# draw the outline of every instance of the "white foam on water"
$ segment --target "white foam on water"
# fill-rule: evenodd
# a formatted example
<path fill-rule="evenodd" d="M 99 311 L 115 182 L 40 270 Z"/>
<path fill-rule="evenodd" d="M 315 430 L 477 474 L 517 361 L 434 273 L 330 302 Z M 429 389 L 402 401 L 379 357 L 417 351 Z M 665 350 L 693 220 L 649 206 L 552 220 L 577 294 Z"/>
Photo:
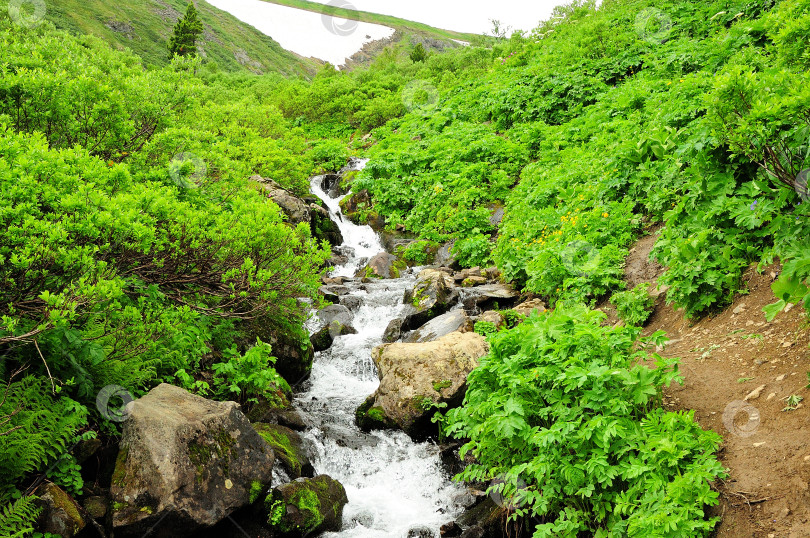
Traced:
<path fill-rule="evenodd" d="M 361 299 L 361 305 L 355 313 L 352 325 L 358 333 L 336 338 L 331 348 L 316 354 L 308 390 L 298 395 L 296 403 L 306 414 L 311 427 L 304 435 L 317 452 L 313 462 L 318 473 L 327 474 L 345 485 L 349 501 L 344 510 L 344 529 L 324 536 L 339 538 L 406 537 L 411 529 L 430 528 L 438 538 L 440 526 L 454 520 L 463 508 L 455 501 L 461 497 L 464 488 L 452 482 L 442 466 L 437 445 L 430 442 L 416 443 L 401 431 L 379 431 L 368 434 L 361 432 L 354 424 L 355 410 L 380 385 L 371 357 L 372 349 L 380 343 L 388 322 L 404 313 L 403 294 L 415 281 L 414 271 L 405 271 L 400 279 L 376 280 L 366 284 L 350 283 L 351 294 Z M 342 267 L 337 267 L 333 274 L 352 276 L 357 267 L 358 259 L 384 251 L 379 239 L 369 226 L 356 226 L 340 216 L 339 199 L 331 198 L 321 189 L 321 177 L 313 179 L 313 193 L 323 199 L 343 233 L 345 245 L 355 249 L 355 257 Z"/>

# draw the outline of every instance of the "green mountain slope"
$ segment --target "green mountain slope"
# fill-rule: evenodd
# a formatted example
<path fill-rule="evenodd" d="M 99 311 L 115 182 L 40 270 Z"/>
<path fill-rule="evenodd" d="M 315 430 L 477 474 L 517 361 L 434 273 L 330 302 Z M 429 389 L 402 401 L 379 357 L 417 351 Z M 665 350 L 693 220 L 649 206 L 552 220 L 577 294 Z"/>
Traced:
<path fill-rule="evenodd" d="M 143 58 L 146 64 L 155 66 L 168 64 L 167 42 L 175 23 L 187 5 L 186 0 L 131 0 L 127 2 L 108 2 L 101 0 L 53 0 L 48 5 L 46 18 L 60 28 L 79 34 L 90 34 L 100 37 L 119 49 L 128 48 Z M 195 2 L 205 25 L 205 31 L 200 48 L 204 57 L 217 63 L 223 70 L 232 71 L 248 70 L 255 73 L 277 72 L 287 76 L 310 76 L 318 65 L 314 60 L 304 58 L 284 49 L 274 40 L 247 24 L 203 1 Z"/>

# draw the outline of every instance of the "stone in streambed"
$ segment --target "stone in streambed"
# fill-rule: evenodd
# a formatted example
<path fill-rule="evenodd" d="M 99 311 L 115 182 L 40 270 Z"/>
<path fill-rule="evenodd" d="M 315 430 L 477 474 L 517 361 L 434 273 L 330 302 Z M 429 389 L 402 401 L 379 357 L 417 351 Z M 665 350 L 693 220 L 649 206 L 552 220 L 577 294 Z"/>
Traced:
<path fill-rule="evenodd" d="M 464 310 L 458 309 L 446 313 L 431 320 L 408 336 L 403 341 L 407 343 L 416 343 L 432 341 L 444 336 L 453 332 L 468 332 L 473 330 L 473 323 Z"/>
<path fill-rule="evenodd" d="M 238 509 L 252 503 L 258 491 L 270 484 L 274 457 L 271 447 L 253 428 L 236 403 L 210 401 L 173 386 L 162 384 L 131 404 L 130 414 L 125 423 L 110 492 L 112 500 L 112 524 L 116 537 L 143 536 L 149 529 L 157 538 L 189 536 L 204 528 L 212 526 Z"/>
<path fill-rule="evenodd" d="M 344 487 L 337 481 L 326 475 L 320 475 L 314 478 L 302 478 L 275 488 L 265 500 L 264 508 L 267 525 L 281 538 L 300 538 L 325 532 L 335 532 L 341 530 L 343 510 L 348 501 Z"/>
<path fill-rule="evenodd" d="M 478 365 L 479 361 L 488 351 L 487 341 L 478 334 L 453 332 L 433 342 L 419 343 L 399 343 L 382 345 L 373 350 L 372 357 L 380 378 L 380 386 L 361 408 L 366 407 L 365 417 L 377 413 L 372 418 L 384 424 L 393 424 L 418 440 L 434 433 L 435 427 L 430 420 L 434 412 L 433 407 L 435 403 L 446 403 L 451 407 L 459 405 L 466 391 L 467 375 Z"/>
<path fill-rule="evenodd" d="M 276 457 L 281 463 L 288 476 L 294 479 L 314 476 L 314 468 L 305 450 L 302 438 L 295 431 L 277 424 L 257 423 L 252 425 L 259 434 L 272 448 Z"/>
<path fill-rule="evenodd" d="M 402 328 L 404 320 L 400 318 L 397 318 L 390 321 L 383 335 L 382 340 L 383 343 L 393 343 L 397 341 L 401 338 L 402 332 Z"/>
<path fill-rule="evenodd" d="M 419 273 L 415 287 L 411 290 L 406 290 L 404 297 L 404 302 L 411 306 L 411 311 L 405 316 L 402 326 L 402 330 L 407 331 L 416 329 L 423 325 L 433 318 L 446 312 L 458 302 L 459 295 L 452 277 L 443 271 L 432 269 L 426 269 Z"/>
<path fill-rule="evenodd" d="M 310 340 L 316 352 L 325 350 L 329 348 L 337 337 L 349 334 L 356 334 L 357 332 L 351 325 L 353 318 L 352 312 L 346 307 L 342 305 L 331 305 L 321 309 L 318 313 L 318 317 L 322 327 L 311 336 Z"/>
<path fill-rule="evenodd" d="M 365 266 L 358 270 L 355 276 L 360 278 L 369 279 L 386 279 L 399 278 L 402 270 L 406 269 L 407 265 L 395 256 L 386 252 L 382 252 L 374 256 L 367 262 Z"/>

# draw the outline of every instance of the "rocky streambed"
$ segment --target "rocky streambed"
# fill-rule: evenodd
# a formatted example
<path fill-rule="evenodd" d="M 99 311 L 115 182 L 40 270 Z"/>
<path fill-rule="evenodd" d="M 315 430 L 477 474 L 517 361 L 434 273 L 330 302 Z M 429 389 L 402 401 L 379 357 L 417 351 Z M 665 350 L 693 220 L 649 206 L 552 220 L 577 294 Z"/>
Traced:
<path fill-rule="evenodd" d="M 365 164 L 358 160 L 338 174 L 314 177 L 311 190 L 321 201 L 297 198 L 268 180 L 254 178 L 294 222 L 309 222 L 315 234 L 334 244 L 334 255 L 321 290 L 332 305 L 318 311 L 309 324 L 310 345 L 274 341 L 279 369 L 294 387 L 286 405 L 256 405 L 246 416 L 234 402 L 214 402 L 165 383 L 129 405 L 122 439 L 110 471 L 110 486 L 79 505 L 57 491 L 48 493 L 45 513 L 55 528 L 70 527 L 69 537 L 85 526 L 84 536 L 103 535 L 110 528 L 115 536 L 298 537 L 321 535 L 336 537 L 380 537 L 501 536 L 503 509 L 482 494 L 487 484 L 463 485 L 452 482 L 451 475 L 459 470 L 458 445 L 437 445 L 437 427 L 431 420 L 436 407 L 461 405 L 468 375 L 488 351 L 486 339 L 473 331 L 476 320 L 494 329 L 544 306 L 538 300 L 518 305 L 518 293 L 500 282 L 495 269 L 456 270 L 445 248 L 432 267 L 410 267 L 385 250 L 381 236 L 368 226 L 353 222 L 342 214 L 343 182 Z"/>

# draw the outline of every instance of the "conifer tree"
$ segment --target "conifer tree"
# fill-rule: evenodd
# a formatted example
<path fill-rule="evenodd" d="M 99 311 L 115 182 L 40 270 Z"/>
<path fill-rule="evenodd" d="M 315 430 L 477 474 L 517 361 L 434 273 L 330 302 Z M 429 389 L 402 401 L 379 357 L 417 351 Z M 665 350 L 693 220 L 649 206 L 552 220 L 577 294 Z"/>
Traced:
<path fill-rule="evenodd" d="M 193 56 L 197 54 L 197 41 L 203 32 L 203 26 L 196 9 L 192 1 L 188 6 L 185 16 L 178 21 L 174 28 L 174 33 L 170 40 L 169 45 L 170 57 L 177 55 L 182 56 Z"/>

